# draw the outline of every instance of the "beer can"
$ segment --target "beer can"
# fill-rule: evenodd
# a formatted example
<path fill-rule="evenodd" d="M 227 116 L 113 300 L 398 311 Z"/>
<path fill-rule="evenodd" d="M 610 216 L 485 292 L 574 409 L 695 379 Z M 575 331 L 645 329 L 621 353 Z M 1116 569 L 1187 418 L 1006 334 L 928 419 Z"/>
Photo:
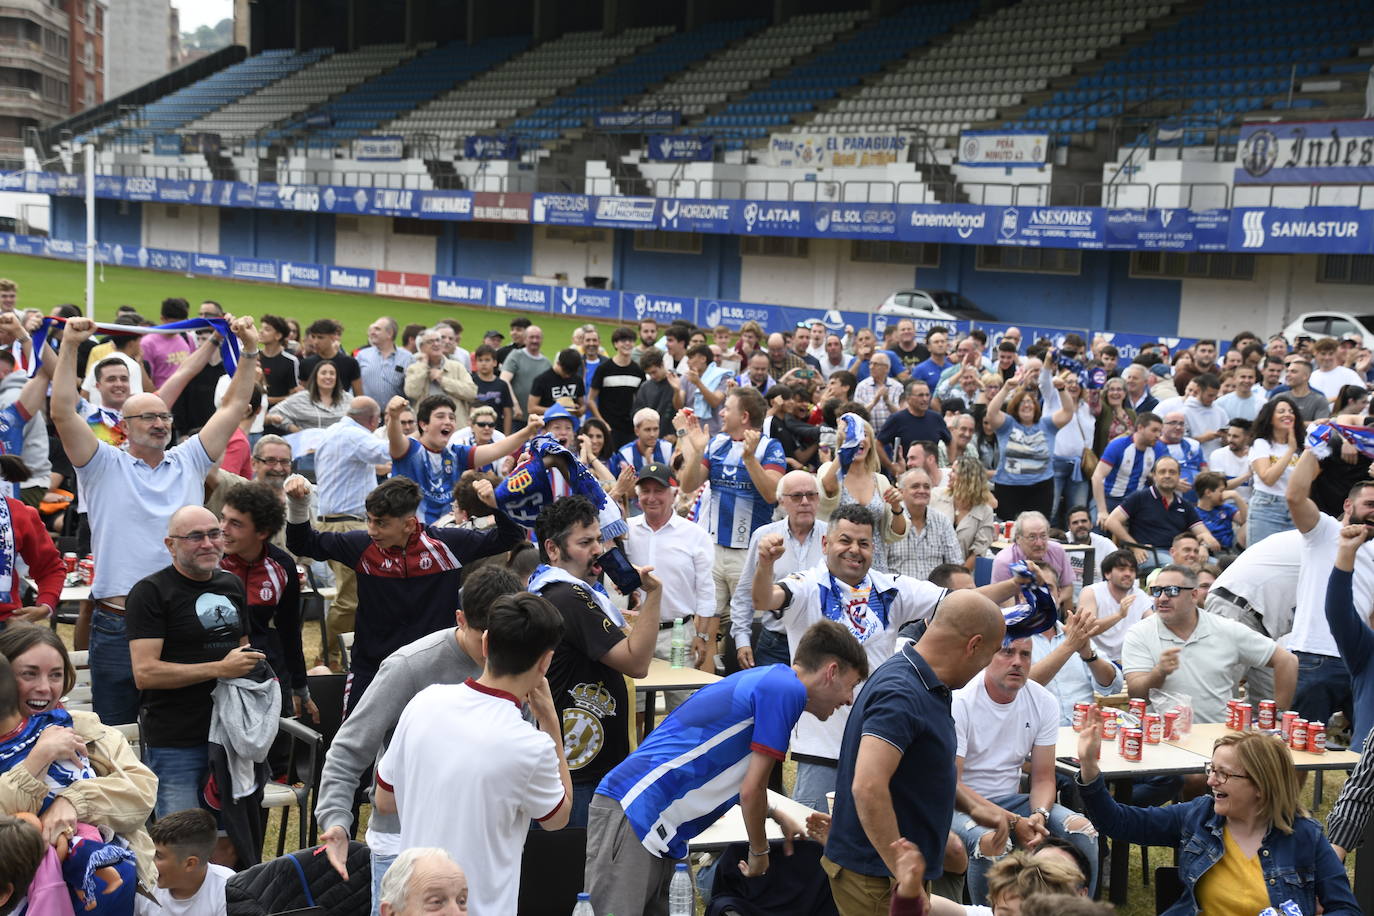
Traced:
<path fill-rule="evenodd" d="M 1163 740 L 1177 740 L 1179 736 L 1177 731 L 1180 714 L 1177 709 L 1171 710 L 1165 712 L 1163 718 Z"/>
<path fill-rule="evenodd" d="M 1253 710 L 1249 703 L 1242 701 L 1237 701 L 1237 720 L 1236 729 L 1242 731 L 1247 730 L 1251 727 Z"/>
<path fill-rule="evenodd" d="M 1117 710 L 1110 708 L 1104 708 L 1100 710 L 1102 730 L 1101 728 L 1101 735 L 1104 740 L 1111 740 L 1117 738 L 1118 728 L 1118 721 Z"/>
<path fill-rule="evenodd" d="M 1289 739 L 1289 745 L 1292 750 L 1307 751 L 1308 720 L 1296 717 L 1292 723 Z"/>
<path fill-rule="evenodd" d="M 1144 741 L 1148 744 L 1160 744 L 1163 737 L 1163 719 L 1158 713 L 1146 713 L 1143 718 L 1142 726 Z"/>
<path fill-rule="evenodd" d="M 76 572 L 78 567 L 78 555 L 74 552 L 68 552 L 63 554 L 63 559 L 66 573 L 69 574 Z"/>
<path fill-rule="evenodd" d="M 1075 703 L 1073 712 L 1072 725 L 1074 731 L 1082 731 L 1088 721 L 1087 717 L 1093 713 L 1094 704 L 1078 702 L 1080 703 Z"/>
<path fill-rule="evenodd" d="M 1129 700 L 1129 711 L 1138 721 L 1142 719 L 1146 712 L 1147 706 L 1147 701 L 1142 698 L 1133 698 Z"/>
<path fill-rule="evenodd" d="M 78 566 L 81 577 L 81 584 L 89 586 L 93 583 L 94 571 L 94 561 L 92 556 L 88 556 L 80 560 Z"/>
<path fill-rule="evenodd" d="M 1277 711 L 1276 702 L 1272 700 L 1262 700 L 1259 702 L 1258 727 L 1262 730 L 1271 730 L 1276 727 L 1277 715 Z"/>
<path fill-rule="evenodd" d="M 1310 721 L 1307 726 L 1306 751 L 1312 753 L 1321 754 L 1326 752 L 1326 738 L 1325 723 L 1320 721 Z"/>
<path fill-rule="evenodd" d="M 1281 720 L 1281 735 L 1286 743 L 1290 740 L 1291 736 L 1293 723 L 1298 717 L 1298 712 L 1290 710 L 1283 712 Z"/>
<path fill-rule="evenodd" d="M 297 565 L 296 569 L 298 576 L 299 583 L 302 588 L 306 587 L 307 583 L 307 572 L 303 565 Z"/>
<path fill-rule="evenodd" d="M 1238 712 L 1238 702 L 1234 699 L 1227 699 L 1227 713 L 1226 726 L 1228 730 L 1237 730 Z"/>
<path fill-rule="evenodd" d="M 1124 760 L 1138 762 L 1142 760 L 1142 732 L 1141 728 L 1125 727 L 1121 729 L 1120 748 L 1120 755 Z"/>

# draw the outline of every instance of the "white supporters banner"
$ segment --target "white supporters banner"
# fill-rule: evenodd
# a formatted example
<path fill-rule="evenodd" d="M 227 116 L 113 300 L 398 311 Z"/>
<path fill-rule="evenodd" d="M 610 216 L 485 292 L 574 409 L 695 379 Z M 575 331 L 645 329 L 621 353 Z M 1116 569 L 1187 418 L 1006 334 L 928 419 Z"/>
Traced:
<path fill-rule="evenodd" d="M 771 165 L 784 168 L 871 167 L 906 161 L 911 141 L 909 135 L 890 132 L 869 132 L 851 133 L 784 133 L 771 135 L 769 149 Z"/>
<path fill-rule="evenodd" d="M 980 131 L 966 130 L 961 133 L 959 145 L 959 163 L 966 166 L 1019 167 L 1040 166 L 1046 164 L 1049 136 L 1042 132 L 1005 130 L 1001 131 Z"/>

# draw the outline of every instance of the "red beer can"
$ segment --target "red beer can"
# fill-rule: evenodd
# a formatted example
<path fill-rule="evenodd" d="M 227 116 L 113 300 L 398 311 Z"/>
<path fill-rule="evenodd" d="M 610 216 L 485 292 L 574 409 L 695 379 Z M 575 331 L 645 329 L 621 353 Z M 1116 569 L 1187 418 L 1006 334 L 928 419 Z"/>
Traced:
<path fill-rule="evenodd" d="M 1321 754 L 1326 752 L 1326 740 L 1325 723 L 1320 721 L 1310 721 L 1307 726 L 1306 752 Z"/>
<path fill-rule="evenodd" d="M 1289 739 L 1289 745 L 1292 750 L 1305 751 L 1307 747 L 1308 721 L 1301 718 L 1296 718 L 1292 723 Z"/>
<path fill-rule="evenodd" d="M 1227 715 L 1226 726 L 1228 730 L 1237 730 L 1238 713 L 1237 709 L 1238 705 L 1236 699 L 1229 699 L 1227 702 Z"/>
<path fill-rule="evenodd" d="M 1139 762 L 1142 758 L 1142 732 L 1141 728 L 1123 727 L 1121 731 L 1120 745 L 1119 749 L 1121 757 L 1128 761 Z"/>
<path fill-rule="evenodd" d="M 74 552 L 68 552 L 63 554 L 63 560 L 66 573 L 70 575 L 78 570 L 78 555 Z"/>
<path fill-rule="evenodd" d="M 1129 700 L 1129 710 L 1132 716 L 1134 716 L 1138 722 L 1142 719 L 1146 712 L 1147 706 L 1147 701 L 1142 698 L 1133 698 Z"/>
<path fill-rule="evenodd" d="M 1088 716 L 1092 714 L 1094 707 L 1093 703 L 1075 703 L 1073 712 L 1072 727 L 1074 731 L 1082 731 L 1088 720 Z"/>
<path fill-rule="evenodd" d="M 1116 739 L 1118 732 L 1118 715 L 1116 710 L 1111 708 L 1102 708 L 1100 712 L 1102 729 L 1101 734 L 1104 740 Z"/>
<path fill-rule="evenodd" d="M 93 556 L 90 555 L 80 560 L 78 566 L 81 576 L 81 584 L 89 586 L 93 583 L 94 571 L 94 563 Z"/>
<path fill-rule="evenodd" d="M 1237 701 L 1237 720 L 1236 729 L 1242 731 L 1247 730 L 1251 727 L 1253 710 L 1250 704 L 1242 701 Z"/>
<path fill-rule="evenodd" d="M 1145 744 L 1160 744 L 1163 737 L 1163 719 L 1158 713 L 1146 713 L 1143 717 L 1142 728 Z"/>
<path fill-rule="evenodd" d="M 1163 720 L 1163 740 L 1175 740 L 1179 737 L 1177 733 L 1177 725 L 1180 714 L 1177 710 L 1171 710 L 1164 713 Z"/>
<path fill-rule="evenodd" d="M 1271 730 L 1276 727 L 1277 715 L 1277 711 L 1276 702 L 1272 700 L 1262 700 L 1259 702 L 1258 727 L 1262 730 Z"/>
<path fill-rule="evenodd" d="M 306 587 L 307 583 L 307 572 L 303 565 L 297 565 L 296 569 L 298 576 L 299 583 L 302 588 Z"/>
<path fill-rule="evenodd" d="M 1286 744 L 1291 738 L 1293 722 L 1298 718 L 1298 712 L 1290 710 L 1282 713 L 1281 726 L 1281 734 Z"/>

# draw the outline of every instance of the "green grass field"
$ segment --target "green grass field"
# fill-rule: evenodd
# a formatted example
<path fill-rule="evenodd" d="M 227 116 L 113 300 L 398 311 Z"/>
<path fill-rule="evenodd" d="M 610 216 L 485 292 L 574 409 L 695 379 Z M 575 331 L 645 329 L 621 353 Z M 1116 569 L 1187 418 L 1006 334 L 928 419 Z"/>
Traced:
<path fill-rule="evenodd" d="M 344 347 L 348 350 L 367 345 L 366 327 L 381 314 L 393 316 L 403 328 L 407 323 L 432 323 L 442 318 L 456 318 L 464 327 L 463 345 L 471 350 L 480 345 L 483 332 L 493 328 L 508 334 L 512 310 L 449 305 L 169 273 L 130 268 L 96 265 L 96 318 L 111 321 L 119 305 L 133 305 L 148 319 L 157 321 L 160 301 L 172 295 L 187 299 L 193 310 L 200 301 L 211 299 L 220 302 L 228 312 L 258 316 L 269 313 L 297 319 L 304 326 L 318 318 L 330 317 L 344 324 Z M 39 308 L 46 312 L 59 303 L 85 304 L 85 264 L 20 255 L 0 254 L 0 275 L 19 283 L 19 307 Z M 579 321 L 547 315 L 530 315 L 545 331 L 546 349 L 564 346 Z M 602 329 L 603 349 L 609 350 L 609 334 L 615 323 L 596 322 Z"/>

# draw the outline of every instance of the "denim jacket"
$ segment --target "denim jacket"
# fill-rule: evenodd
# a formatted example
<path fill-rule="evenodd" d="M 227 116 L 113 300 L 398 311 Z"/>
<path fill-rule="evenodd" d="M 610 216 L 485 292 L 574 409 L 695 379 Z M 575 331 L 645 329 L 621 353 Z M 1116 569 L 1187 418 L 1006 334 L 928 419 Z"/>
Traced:
<path fill-rule="evenodd" d="M 1225 818 L 1214 813 L 1214 799 L 1209 795 L 1184 803 L 1148 809 L 1118 804 L 1108 792 L 1102 776 L 1080 789 L 1088 817 L 1101 834 L 1125 842 L 1177 848 L 1179 873 L 1186 894 L 1164 912 L 1165 916 L 1184 916 L 1200 912 L 1194 891 L 1203 874 L 1223 856 Z M 1299 816 L 1290 835 L 1270 827 L 1258 852 L 1271 906 L 1276 909 L 1290 899 L 1308 916 L 1315 914 L 1318 901 L 1327 916 L 1355 916 L 1361 912 L 1350 887 L 1346 872 L 1315 819 Z"/>

